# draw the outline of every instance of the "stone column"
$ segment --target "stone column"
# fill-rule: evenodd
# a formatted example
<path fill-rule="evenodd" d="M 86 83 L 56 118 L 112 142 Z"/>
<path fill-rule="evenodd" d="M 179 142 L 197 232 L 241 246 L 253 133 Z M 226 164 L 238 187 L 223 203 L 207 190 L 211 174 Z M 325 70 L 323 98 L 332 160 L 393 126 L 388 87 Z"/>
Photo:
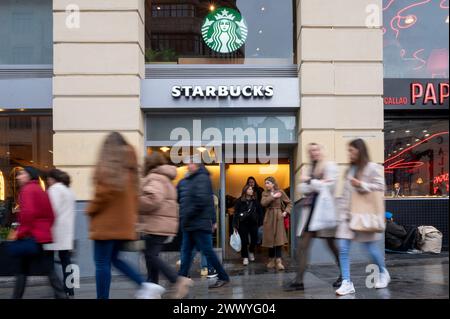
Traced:
<path fill-rule="evenodd" d="M 91 196 L 91 177 L 102 139 L 111 131 L 120 131 L 135 148 L 142 159 L 144 148 L 144 130 L 143 117 L 140 105 L 140 84 L 145 72 L 144 49 L 144 25 L 145 13 L 144 0 L 53 0 L 54 64 L 53 93 L 54 161 L 55 166 L 68 172 L 73 180 L 73 187 L 78 200 L 88 200 Z"/>
<path fill-rule="evenodd" d="M 298 58 L 301 98 L 301 106 L 299 115 L 298 150 L 296 156 L 296 182 L 298 182 L 302 169 L 309 161 L 305 150 L 309 142 L 316 142 L 325 146 L 328 158 L 338 163 L 342 174 L 347 163 L 347 143 L 354 138 L 363 138 L 368 144 L 372 161 L 380 163 L 384 162 L 383 109 L 383 44 L 382 21 L 382 0 L 297 0 L 297 26 Z M 339 194 L 342 184 L 340 182 L 338 189 Z"/>

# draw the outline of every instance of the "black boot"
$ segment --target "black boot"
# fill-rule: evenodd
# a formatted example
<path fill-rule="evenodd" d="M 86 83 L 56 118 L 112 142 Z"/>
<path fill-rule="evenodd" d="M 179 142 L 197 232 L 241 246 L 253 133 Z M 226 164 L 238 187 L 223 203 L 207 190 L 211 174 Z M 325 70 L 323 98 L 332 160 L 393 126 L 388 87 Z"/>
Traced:
<path fill-rule="evenodd" d="M 65 292 L 64 290 L 61 282 L 57 275 L 56 275 L 54 271 L 52 271 L 48 276 L 49 281 L 52 288 L 53 288 L 54 292 L 55 299 L 68 299 L 68 297 Z"/>
<path fill-rule="evenodd" d="M 333 284 L 333 287 L 338 288 L 341 286 L 342 282 L 342 277 L 340 274 L 338 278 Z"/>
<path fill-rule="evenodd" d="M 13 294 L 12 299 L 22 299 L 24 294 L 25 288 L 26 286 L 27 276 L 23 274 L 19 274 L 21 275 L 16 275 L 16 279 Z"/>

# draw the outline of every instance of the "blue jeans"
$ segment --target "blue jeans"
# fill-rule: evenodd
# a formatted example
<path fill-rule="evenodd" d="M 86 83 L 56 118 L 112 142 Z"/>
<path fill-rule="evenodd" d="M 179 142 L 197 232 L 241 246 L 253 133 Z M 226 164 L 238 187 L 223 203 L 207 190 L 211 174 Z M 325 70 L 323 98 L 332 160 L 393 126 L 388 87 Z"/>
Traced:
<path fill-rule="evenodd" d="M 218 279 L 226 281 L 229 281 L 229 277 L 222 266 L 215 253 L 213 249 L 212 240 L 212 234 L 208 232 L 202 231 L 183 231 L 182 243 L 181 250 L 181 264 L 179 274 L 181 276 L 187 277 L 192 263 L 193 257 L 193 252 L 194 248 L 195 248 L 205 255 L 208 264 L 217 271 Z"/>
<path fill-rule="evenodd" d="M 202 253 L 200 253 L 201 257 L 201 267 L 202 269 L 205 268 L 211 269 L 212 267 L 209 266 L 206 256 Z M 201 251 L 199 251 L 195 247 L 192 252 L 192 259 L 194 259 L 196 254 Z"/>
<path fill-rule="evenodd" d="M 339 245 L 339 256 L 340 264 L 342 275 L 343 280 L 351 281 L 350 278 L 350 259 L 349 255 L 351 244 L 351 240 L 345 239 L 341 239 L 338 241 Z M 363 243 L 367 249 L 372 259 L 379 268 L 381 272 L 385 272 L 385 263 L 383 255 L 381 251 L 378 246 L 378 241 L 373 241 L 371 242 L 365 242 Z"/>
<path fill-rule="evenodd" d="M 119 250 L 122 241 L 118 240 L 94 240 L 94 257 L 96 268 L 96 277 L 97 299 L 108 299 L 109 295 L 111 280 L 111 264 L 137 284 L 141 285 L 144 281 L 140 274 L 126 263 L 118 258 Z"/>

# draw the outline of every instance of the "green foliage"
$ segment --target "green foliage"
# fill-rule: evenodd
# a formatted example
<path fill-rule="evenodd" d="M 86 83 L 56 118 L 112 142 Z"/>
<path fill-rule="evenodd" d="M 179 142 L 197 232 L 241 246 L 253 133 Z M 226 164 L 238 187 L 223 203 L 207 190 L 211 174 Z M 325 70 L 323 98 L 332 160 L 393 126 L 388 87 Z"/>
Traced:
<path fill-rule="evenodd" d="M 176 62 L 178 59 L 178 55 L 175 51 L 171 49 L 157 50 L 147 49 L 145 53 L 145 56 L 146 62 Z"/>

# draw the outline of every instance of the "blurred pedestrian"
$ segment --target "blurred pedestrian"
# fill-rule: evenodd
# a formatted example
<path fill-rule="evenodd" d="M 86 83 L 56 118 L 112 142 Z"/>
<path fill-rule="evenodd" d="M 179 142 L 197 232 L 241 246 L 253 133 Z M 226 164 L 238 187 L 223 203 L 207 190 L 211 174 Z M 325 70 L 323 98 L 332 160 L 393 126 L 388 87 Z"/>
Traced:
<path fill-rule="evenodd" d="M 384 195 L 385 185 L 382 166 L 370 161 L 369 154 L 365 142 L 361 139 L 357 139 L 350 142 L 348 148 L 350 163 L 350 167 L 345 175 L 346 180 L 342 196 L 342 200 L 339 205 L 339 224 L 337 229 L 336 238 L 339 238 L 339 249 L 340 263 L 343 280 L 340 288 L 336 290 L 336 294 L 341 295 L 345 295 L 355 293 L 355 289 L 350 277 L 350 263 L 349 252 L 352 241 L 363 242 L 374 262 L 379 268 L 379 278 L 376 279 L 375 288 L 383 288 L 387 287 L 390 281 L 390 277 L 385 265 L 384 256 L 378 242 L 382 239 L 384 228 Z M 379 212 L 375 211 L 367 212 L 368 207 L 379 210 L 383 213 L 379 216 Z M 359 223 L 357 217 L 367 218 L 364 222 Z M 361 199 L 362 195 L 373 195 Z M 370 229 L 375 229 L 380 227 L 380 232 Z"/>
<path fill-rule="evenodd" d="M 284 191 L 280 189 L 274 177 L 267 177 L 265 180 L 265 185 L 266 189 L 262 194 L 262 198 L 261 202 L 262 206 L 266 208 L 263 226 L 263 239 L 262 246 L 269 248 L 269 262 L 266 267 L 270 269 L 275 268 L 277 270 L 284 270 L 285 268 L 282 262 L 282 246 L 288 243 L 288 240 L 284 223 L 284 218 L 290 214 L 292 207 L 292 203 Z"/>
<path fill-rule="evenodd" d="M 137 160 L 135 152 L 132 146 L 128 144 L 120 133 L 112 132 L 107 136 L 102 145 L 97 163 L 94 172 L 93 179 L 95 192 L 85 211 L 90 219 L 90 239 L 94 241 L 94 257 L 96 269 L 97 299 L 109 299 L 111 279 L 111 264 L 137 284 L 140 288 L 135 297 L 140 298 L 155 298 L 153 284 L 144 282 L 140 274 L 125 262 L 119 258 L 121 247 L 126 241 L 132 241 L 137 239 L 136 229 L 138 206 L 138 196 L 139 182 Z"/>
<path fill-rule="evenodd" d="M 288 290 L 304 290 L 304 275 L 308 262 L 309 249 L 313 238 L 322 238 L 326 239 L 327 244 L 337 263 L 339 266 L 339 251 L 335 242 L 336 220 L 334 193 L 338 172 L 337 165 L 333 162 L 324 160 L 323 147 L 315 143 L 308 144 L 308 152 L 311 163 L 311 166 L 307 174 L 302 177 L 301 182 L 298 186 L 298 189 L 301 194 L 305 195 L 301 202 L 301 211 L 297 234 L 298 239 L 297 248 L 298 267 L 296 279 L 289 285 Z M 342 281 L 340 274 L 338 278 L 333 284 L 334 287 L 339 287 Z"/>
<path fill-rule="evenodd" d="M 48 195 L 41 187 L 39 183 L 39 172 L 34 168 L 28 166 L 18 172 L 17 179 L 20 188 L 18 221 L 19 225 L 15 234 L 11 239 L 16 239 L 9 244 L 9 250 L 12 255 L 20 259 L 18 272 L 16 279 L 13 295 L 13 299 L 22 299 L 25 290 L 27 278 L 30 274 L 32 263 L 37 260 L 45 258 L 46 254 L 43 248 L 44 244 L 52 243 L 52 228 L 55 218 Z M 55 298 L 59 299 L 63 299 L 67 298 L 60 280 L 56 274 L 52 265 L 47 274 L 50 284 L 54 291 Z"/>
<path fill-rule="evenodd" d="M 243 189 L 241 197 L 236 200 L 235 208 L 233 218 L 233 229 L 239 233 L 241 240 L 241 256 L 243 260 L 243 265 L 248 265 L 250 261 L 255 261 L 255 249 L 258 239 L 258 228 L 259 222 L 262 216 L 262 208 L 253 187 L 247 184 Z"/>
<path fill-rule="evenodd" d="M 68 286 L 67 278 L 72 273 L 68 266 L 72 264 L 71 259 L 71 252 L 73 249 L 75 213 L 76 198 L 72 191 L 62 182 L 64 181 L 70 186 L 70 177 L 68 180 L 68 175 L 57 169 L 51 169 L 47 175 L 47 183 L 49 187 L 47 192 L 49 196 L 55 216 L 55 222 L 52 227 L 53 243 L 51 244 L 45 245 L 44 249 L 53 251 L 57 251 L 61 263 L 63 276 L 64 289 L 66 293 L 70 298 L 74 298 L 74 288 Z"/>
<path fill-rule="evenodd" d="M 203 164 L 201 164 L 199 158 L 195 157 L 189 159 L 187 164 L 189 173 L 178 185 L 178 189 L 180 208 L 180 218 L 183 234 L 181 252 L 181 262 L 179 275 L 187 277 L 192 263 L 192 252 L 195 247 L 206 256 L 209 265 L 217 271 L 218 279 L 208 288 L 217 288 L 229 283 L 230 280 L 213 249 L 212 240 L 212 235 L 217 226 L 212 186 L 209 173 Z"/>
<path fill-rule="evenodd" d="M 138 231 L 143 234 L 143 238 L 146 244 L 145 255 L 148 276 L 146 281 L 158 284 L 160 270 L 171 284 L 176 284 L 175 298 L 183 298 L 188 294 L 189 288 L 193 283 L 191 279 L 182 276 L 178 276 L 177 271 L 164 262 L 159 256 L 163 246 L 176 236 L 178 230 L 179 222 L 177 198 L 177 192 L 172 183 L 177 174 L 176 167 L 167 164 L 167 159 L 160 153 L 155 152 L 145 158 L 144 177 L 142 181 L 142 191 L 140 197 L 140 201 Z"/>

